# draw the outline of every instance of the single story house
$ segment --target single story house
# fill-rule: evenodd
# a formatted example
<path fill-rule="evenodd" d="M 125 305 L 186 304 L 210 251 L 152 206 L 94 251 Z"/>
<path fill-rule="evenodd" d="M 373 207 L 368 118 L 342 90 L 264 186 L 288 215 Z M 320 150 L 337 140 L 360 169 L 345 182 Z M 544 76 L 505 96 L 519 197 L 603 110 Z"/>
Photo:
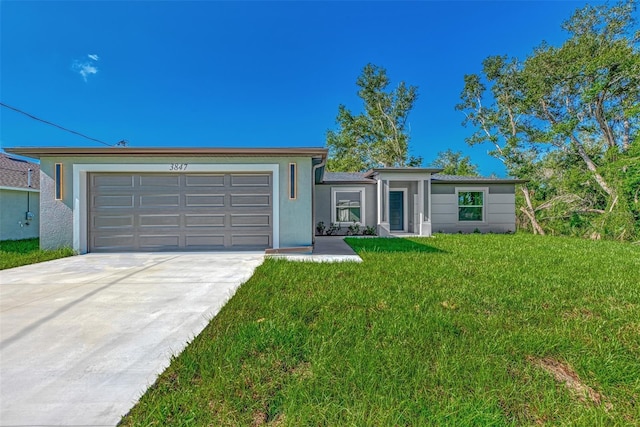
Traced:
<path fill-rule="evenodd" d="M 327 148 L 68 148 L 7 148 L 8 152 L 41 159 L 41 247 L 46 248 L 70 246 L 81 253 L 106 251 L 209 250 L 232 250 L 279 249 L 312 245 L 317 223 L 335 223 L 345 227 L 354 223 L 375 228 L 379 236 L 402 234 L 429 236 L 435 232 L 515 232 L 515 186 L 520 180 L 439 175 L 437 168 L 377 168 L 365 173 L 333 173 L 325 170 Z"/>
<path fill-rule="evenodd" d="M 0 240 L 17 240 L 39 237 L 39 191 L 40 169 L 38 164 L 0 153 Z"/>

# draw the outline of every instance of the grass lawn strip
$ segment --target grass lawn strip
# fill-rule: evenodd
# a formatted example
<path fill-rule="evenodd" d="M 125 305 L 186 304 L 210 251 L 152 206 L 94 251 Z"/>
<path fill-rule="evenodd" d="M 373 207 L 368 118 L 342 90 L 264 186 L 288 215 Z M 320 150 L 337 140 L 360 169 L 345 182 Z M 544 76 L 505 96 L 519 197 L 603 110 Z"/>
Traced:
<path fill-rule="evenodd" d="M 0 241 L 0 270 L 47 261 L 70 256 L 75 254 L 73 250 L 68 248 L 53 250 L 40 250 L 39 245 L 39 239 L 35 238 L 34 239 L 10 240 Z"/>
<path fill-rule="evenodd" d="M 365 262 L 322 264 L 267 260 L 198 337 L 171 364 L 121 424 L 126 425 L 522 425 L 551 424 L 594 425 L 634 425 L 640 418 L 640 248 L 625 243 L 520 235 L 438 235 L 433 238 L 389 239 L 347 239 Z"/>

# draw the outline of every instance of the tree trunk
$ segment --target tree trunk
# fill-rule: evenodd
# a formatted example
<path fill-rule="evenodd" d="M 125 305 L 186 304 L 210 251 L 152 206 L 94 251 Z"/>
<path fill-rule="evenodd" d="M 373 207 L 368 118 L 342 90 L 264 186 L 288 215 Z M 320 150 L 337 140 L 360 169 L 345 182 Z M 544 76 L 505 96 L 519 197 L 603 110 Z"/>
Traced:
<path fill-rule="evenodd" d="M 535 234 L 545 235 L 544 231 L 537 221 L 535 217 L 535 211 L 532 204 L 530 194 L 527 185 L 523 185 L 520 187 L 524 195 L 527 207 L 521 207 L 520 209 L 529 219 L 531 223 L 534 233 Z"/>
<path fill-rule="evenodd" d="M 588 169 L 588 170 L 592 172 L 595 179 L 599 186 L 611 197 L 615 197 L 615 191 L 611 188 L 608 185 L 604 179 L 597 171 L 597 167 L 584 148 L 584 147 L 576 137 L 572 135 L 571 138 L 575 144 L 577 148 L 578 153 L 585 163 Z"/>

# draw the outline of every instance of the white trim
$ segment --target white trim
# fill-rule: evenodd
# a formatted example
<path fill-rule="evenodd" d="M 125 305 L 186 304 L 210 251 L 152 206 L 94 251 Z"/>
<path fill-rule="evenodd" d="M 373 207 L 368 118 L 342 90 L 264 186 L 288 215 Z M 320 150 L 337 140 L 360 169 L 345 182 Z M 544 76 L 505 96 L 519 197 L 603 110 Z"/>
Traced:
<path fill-rule="evenodd" d="M 465 224 L 487 224 L 488 194 L 488 187 L 455 187 L 455 193 L 456 223 Z M 459 220 L 459 192 L 483 192 L 482 221 L 463 221 Z"/>
<path fill-rule="evenodd" d="M 279 186 L 279 164 L 200 164 L 188 163 L 188 170 L 181 170 L 169 171 L 172 162 L 155 164 L 73 164 L 73 249 L 81 253 L 86 253 L 88 248 L 87 235 L 88 220 L 87 215 L 87 200 L 88 192 L 87 173 L 94 172 L 109 172 L 142 173 L 147 172 L 182 173 L 223 172 L 227 173 L 238 172 L 268 172 L 272 174 L 273 180 L 272 186 L 273 202 L 272 206 L 273 212 L 273 249 L 279 249 L 280 225 L 279 211 L 280 207 Z"/>
<path fill-rule="evenodd" d="M 383 202 L 382 204 L 383 190 L 383 181 L 381 180 L 377 180 L 377 189 L 376 187 L 377 195 L 377 225 L 380 225 L 382 222 L 382 208 Z"/>
<path fill-rule="evenodd" d="M 38 189 L 30 188 L 18 187 L 0 186 L 0 190 L 19 191 L 29 192 L 36 193 L 40 193 L 40 190 Z"/>
<path fill-rule="evenodd" d="M 425 222 L 424 201 L 424 185 L 425 179 L 419 181 L 418 188 L 418 223 L 414 225 L 414 232 L 419 235 L 423 235 L 423 223 Z"/>
<path fill-rule="evenodd" d="M 336 216 L 336 192 L 360 192 L 361 196 L 360 205 L 360 211 L 361 221 L 357 223 L 361 225 L 366 225 L 365 202 L 365 187 L 348 187 L 336 186 L 331 188 L 331 219 L 332 223 L 336 223 L 342 225 L 351 225 L 353 222 L 338 222 Z"/>
<path fill-rule="evenodd" d="M 403 193 L 402 197 L 403 201 L 403 227 L 402 232 L 407 232 L 408 228 L 408 198 L 407 196 L 408 192 L 408 188 L 389 188 L 389 193 L 393 192 L 398 191 Z M 389 228 L 391 232 L 396 232 L 401 230 L 391 230 L 390 217 L 389 218 Z M 390 201 L 389 203 L 389 214 L 390 216 Z"/>

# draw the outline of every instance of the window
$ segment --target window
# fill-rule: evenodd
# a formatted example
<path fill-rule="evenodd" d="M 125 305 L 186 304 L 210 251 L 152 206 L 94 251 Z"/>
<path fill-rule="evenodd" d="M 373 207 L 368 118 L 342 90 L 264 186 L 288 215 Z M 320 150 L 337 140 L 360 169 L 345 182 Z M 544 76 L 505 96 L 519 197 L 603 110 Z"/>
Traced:
<path fill-rule="evenodd" d="M 289 199 L 293 200 L 297 198 L 297 185 L 296 181 L 297 175 L 297 164 L 295 163 L 290 163 L 289 166 Z"/>
<path fill-rule="evenodd" d="M 457 190 L 458 204 L 458 221 L 475 221 L 480 222 L 484 221 L 484 200 L 485 191 Z"/>
<path fill-rule="evenodd" d="M 332 188 L 333 202 L 332 222 L 341 223 L 351 223 L 355 222 L 360 223 L 364 223 L 364 188 Z"/>
<path fill-rule="evenodd" d="M 62 200 L 63 196 L 62 194 L 63 182 L 62 172 L 63 166 L 60 162 L 55 164 L 54 174 L 55 180 L 54 178 L 55 184 L 55 200 Z"/>

